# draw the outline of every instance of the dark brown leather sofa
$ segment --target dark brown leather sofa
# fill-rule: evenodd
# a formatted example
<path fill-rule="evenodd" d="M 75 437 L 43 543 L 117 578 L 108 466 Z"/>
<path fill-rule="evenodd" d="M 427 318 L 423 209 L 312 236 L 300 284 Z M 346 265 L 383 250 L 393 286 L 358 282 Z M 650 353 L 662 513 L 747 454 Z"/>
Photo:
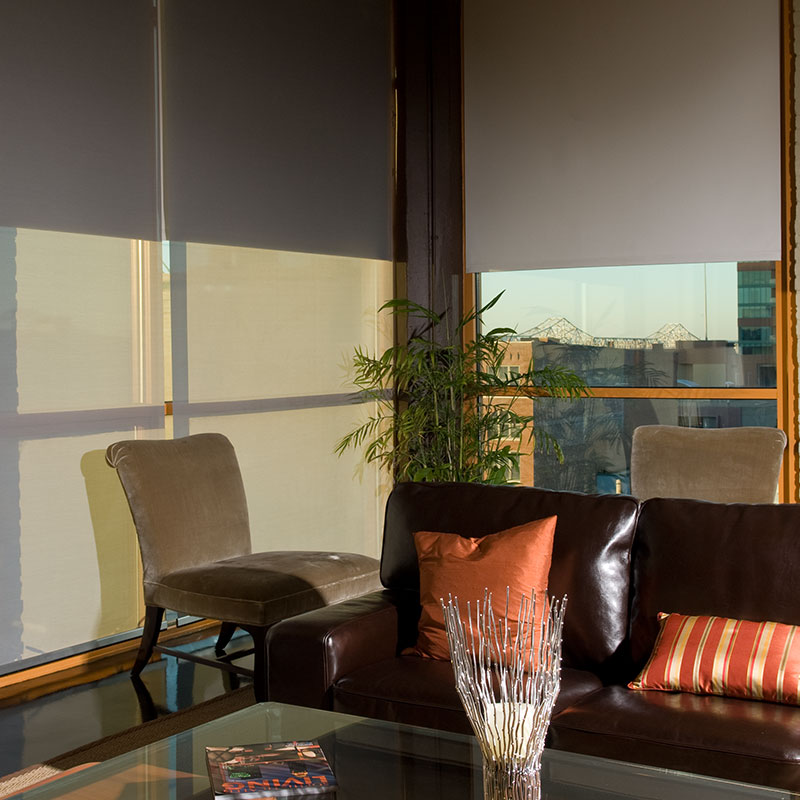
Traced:
<path fill-rule="evenodd" d="M 569 595 L 563 638 L 562 687 L 550 728 L 550 747 L 800 791 L 800 708 L 764 702 L 676 693 L 630 691 L 627 686 L 646 662 L 657 636 L 659 610 L 800 624 L 800 505 L 729 505 L 687 500 L 653 499 L 641 504 L 626 496 L 595 496 L 518 487 L 499 487 L 470 484 L 400 484 L 387 503 L 380 574 L 385 590 L 287 619 L 273 627 L 267 637 L 270 699 L 455 731 L 471 732 L 455 690 L 451 664 L 398 654 L 414 641 L 418 612 L 418 569 L 412 533 L 424 529 L 479 536 L 553 514 L 558 516 L 549 586 L 552 596 Z"/>

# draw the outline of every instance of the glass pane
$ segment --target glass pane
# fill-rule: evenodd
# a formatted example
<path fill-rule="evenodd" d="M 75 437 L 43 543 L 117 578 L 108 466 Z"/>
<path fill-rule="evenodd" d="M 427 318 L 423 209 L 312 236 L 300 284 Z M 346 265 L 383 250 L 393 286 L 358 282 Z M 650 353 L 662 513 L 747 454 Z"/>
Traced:
<path fill-rule="evenodd" d="M 391 263 L 382 261 L 212 245 L 188 244 L 186 251 L 187 296 L 188 400 L 193 402 L 305 396 L 352 391 L 346 379 L 354 347 L 361 346 L 373 350 L 380 346 L 376 320 L 377 308 L 391 296 Z"/>
<path fill-rule="evenodd" d="M 128 506 L 115 472 L 104 463 L 105 448 L 116 439 L 163 436 L 163 335 L 160 245 L 135 240 L 48 231 L 2 228 L 0 232 L 0 605 L 4 610 L 0 624 L 0 668 L 138 628 L 142 618 L 141 579 L 138 548 Z"/>
<path fill-rule="evenodd" d="M 515 272 L 485 273 L 480 276 L 481 295 L 485 303 L 501 291 L 506 292 L 496 306 L 485 314 L 483 322 L 488 327 L 513 327 L 526 359 L 534 356 L 536 365 L 560 364 L 578 372 L 591 386 L 776 387 L 775 334 L 775 268 L 772 262 L 733 263 L 558 269 Z"/>
<path fill-rule="evenodd" d="M 141 575 L 138 547 L 128 505 L 115 471 L 105 464 L 105 450 L 112 441 L 139 437 L 160 438 L 163 432 L 128 428 L 84 435 L 26 438 L 0 437 L 0 570 L 0 605 L 4 610 L 0 624 L 0 664 L 7 664 L 133 629 L 142 624 Z"/>
<path fill-rule="evenodd" d="M 530 484 L 531 473 L 535 485 L 543 488 L 572 490 L 589 493 L 630 493 L 630 454 L 631 438 L 634 428 L 647 424 L 665 424 L 689 427 L 728 428 L 746 426 L 777 427 L 777 405 L 775 400 L 678 399 L 641 399 L 591 398 L 570 402 L 544 398 L 535 401 L 536 428 L 545 430 L 556 438 L 564 452 L 564 463 L 560 465 L 553 455 L 536 454 L 534 458 L 523 459 L 523 482 Z"/>
<path fill-rule="evenodd" d="M 284 549 L 345 551 L 379 556 L 382 513 L 387 486 L 381 486 L 381 476 L 374 466 L 361 464 L 360 454 L 350 450 L 339 459 L 334 452 L 335 442 L 367 416 L 369 405 L 345 405 L 263 413 L 195 418 L 190 421 L 190 433 L 220 432 L 229 437 L 235 447 L 245 486 L 254 551 Z"/>
<path fill-rule="evenodd" d="M 163 403 L 162 290 L 159 245 L 124 239 L 42 231 L 7 229 L 3 232 L 0 259 L 11 291 L 0 296 L 0 318 L 14 320 L 15 350 L 3 347 L 0 353 L 0 369 L 13 371 L 18 394 L 17 409 L 20 413 L 111 408 Z"/>

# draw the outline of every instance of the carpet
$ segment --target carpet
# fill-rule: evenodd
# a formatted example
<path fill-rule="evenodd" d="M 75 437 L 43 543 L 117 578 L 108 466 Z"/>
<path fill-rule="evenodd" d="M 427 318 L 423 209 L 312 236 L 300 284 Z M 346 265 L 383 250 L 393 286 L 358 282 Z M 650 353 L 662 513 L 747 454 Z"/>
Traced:
<path fill-rule="evenodd" d="M 103 761 L 146 745 L 254 704 L 255 700 L 252 686 L 247 685 L 233 691 L 208 700 L 186 709 L 181 710 L 103 738 L 77 748 L 43 762 L 48 767 L 65 770 L 84 763 Z"/>
<path fill-rule="evenodd" d="M 9 797 L 22 791 L 27 788 L 63 774 L 62 770 L 43 764 L 37 764 L 0 778 L 0 799 Z"/>

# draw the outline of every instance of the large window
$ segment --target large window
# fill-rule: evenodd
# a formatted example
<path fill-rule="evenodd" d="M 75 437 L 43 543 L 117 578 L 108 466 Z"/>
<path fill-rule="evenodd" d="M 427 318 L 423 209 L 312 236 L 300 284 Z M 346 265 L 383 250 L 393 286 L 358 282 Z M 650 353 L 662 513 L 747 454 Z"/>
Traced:
<path fill-rule="evenodd" d="M 391 296 L 391 262 L 207 245 L 165 243 L 20 229 L 0 229 L 0 606 L 0 674 L 131 635 L 143 618 L 139 553 L 128 506 L 114 470 L 105 464 L 105 448 L 118 439 L 170 437 L 206 431 L 225 432 L 237 450 L 248 497 L 254 549 L 309 549 L 346 550 L 378 555 L 382 491 L 377 470 L 361 466 L 357 454 L 336 458 L 334 443 L 368 411 L 350 395 L 347 370 L 355 346 L 381 351 L 386 345 L 376 309 Z"/>
<path fill-rule="evenodd" d="M 588 268 L 486 273 L 479 276 L 480 293 L 484 302 L 503 291 L 502 299 L 487 313 L 482 323 L 488 327 L 509 326 L 517 331 L 507 351 L 509 370 L 533 359 L 536 365 L 557 364 L 573 369 L 589 384 L 593 396 L 572 403 L 548 398 L 535 401 L 535 425 L 555 435 L 565 454 L 563 465 L 550 455 L 524 456 L 521 465 L 521 482 L 538 486 L 600 493 L 629 491 L 630 441 L 635 426 L 655 423 L 697 427 L 776 426 L 778 402 L 776 383 L 776 265 L 772 262 L 725 263 Z"/>
<path fill-rule="evenodd" d="M 227 434 L 236 448 L 246 485 L 255 548 L 378 551 L 381 498 L 377 471 L 362 467 L 355 454 L 337 459 L 333 445 L 368 411 L 351 392 L 346 372 L 354 348 L 383 349 L 376 312 L 392 291 L 391 215 L 392 155 L 391 4 L 385 0 L 235 2 L 10 0 L 0 27 L 0 99 L 6 114 L 0 153 L 0 512 L 0 675 L 134 635 L 143 615 L 138 550 L 129 511 L 115 472 L 104 463 L 105 448 L 119 438 L 170 438 L 213 429 Z"/>

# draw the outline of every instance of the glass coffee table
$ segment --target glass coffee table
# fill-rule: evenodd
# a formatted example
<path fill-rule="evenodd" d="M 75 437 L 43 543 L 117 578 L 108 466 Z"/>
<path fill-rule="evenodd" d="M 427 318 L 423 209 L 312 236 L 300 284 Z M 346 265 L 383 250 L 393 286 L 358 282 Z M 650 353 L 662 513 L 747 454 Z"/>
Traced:
<path fill-rule="evenodd" d="M 481 758 L 473 737 L 277 703 L 261 703 L 14 796 L 26 800 L 50 800 L 54 798 L 81 800 L 209 800 L 213 797 L 205 766 L 205 747 L 298 739 L 316 739 L 321 743 L 339 783 L 336 793 L 314 796 L 352 800 L 482 800 Z M 667 800 L 671 798 L 708 800 L 800 798 L 791 792 L 546 749 L 543 760 L 543 797 L 549 800 L 585 800 L 633 798 L 640 800 Z"/>

